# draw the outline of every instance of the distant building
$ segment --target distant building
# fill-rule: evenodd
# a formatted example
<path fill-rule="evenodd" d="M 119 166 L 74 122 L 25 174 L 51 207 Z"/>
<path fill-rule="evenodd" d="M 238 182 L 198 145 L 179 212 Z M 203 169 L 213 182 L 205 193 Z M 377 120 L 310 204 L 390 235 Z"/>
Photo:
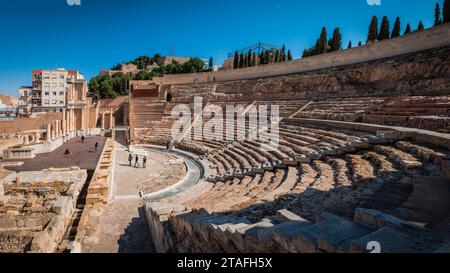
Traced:
<path fill-rule="evenodd" d="M 23 86 L 19 88 L 19 103 L 18 107 L 19 109 L 18 114 L 21 116 L 27 116 L 31 115 L 32 105 L 32 93 L 33 87 L 31 86 Z"/>
<path fill-rule="evenodd" d="M 32 95 L 31 99 L 32 103 L 31 108 L 31 113 L 54 112 L 61 112 L 75 102 L 85 101 L 87 92 L 87 83 L 80 71 L 60 69 L 54 70 L 32 70 Z"/>
<path fill-rule="evenodd" d="M 166 57 L 162 57 L 162 61 L 163 65 L 166 65 L 171 64 L 175 62 L 182 64 L 183 64 L 190 60 L 192 58 L 188 57 L 184 57 L 168 56 L 164 56 Z"/>
<path fill-rule="evenodd" d="M 99 71 L 99 75 L 102 76 L 112 76 L 119 73 L 126 74 L 135 75 L 142 71 L 150 71 L 154 69 L 159 67 L 159 65 L 155 63 L 152 64 L 147 66 L 145 70 L 143 69 L 138 69 L 138 66 L 130 63 L 131 64 L 123 64 L 120 66 L 120 70 L 106 70 L 104 69 Z M 190 57 L 165 56 L 161 58 L 162 62 L 161 60 L 162 65 L 166 65 L 171 64 L 174 62 L 179 62 L 177 63 L 183 64 L 190 60 Z"/>
<path fill-rule="evenodd" d="M 32 70 L 32 86 L 23 86 L 19 88 L 19 115 L 24 116 L 38 115 L 45 113 L 63 113 L 63 119 L 67 121 L 71 128 L 81 130 L 87 128 L 89 119 L 90 100 L 87 96 L 88 89 L 87 82 L 84 77 L 79 71 L 73 70 L 66 70 L 61 68 L 52 70 Z"/>

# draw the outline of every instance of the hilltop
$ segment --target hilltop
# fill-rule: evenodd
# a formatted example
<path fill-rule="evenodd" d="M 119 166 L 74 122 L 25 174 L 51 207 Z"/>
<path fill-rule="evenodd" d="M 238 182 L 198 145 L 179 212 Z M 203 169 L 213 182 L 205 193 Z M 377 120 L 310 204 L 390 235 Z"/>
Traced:
<path fill-rule="evenodd" d="M 4 107 L 3 106 L 5 105 L 10 107 L 11 106 L 17 106 L 18 102 L 18 99 L 15 97 L 7 95 L 1 94 L 0 95 L 0 106 Z"/>

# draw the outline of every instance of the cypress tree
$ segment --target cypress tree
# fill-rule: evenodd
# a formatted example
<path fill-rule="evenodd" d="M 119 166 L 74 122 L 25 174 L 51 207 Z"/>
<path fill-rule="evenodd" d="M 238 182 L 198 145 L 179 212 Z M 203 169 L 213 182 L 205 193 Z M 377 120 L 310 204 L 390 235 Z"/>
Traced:
<path fill-rule="evenodd" d="M 246 68 L 248 65 L 248 56 L 246 55 L 244 55 L 243 67 Z"/>
<path fill-rule="evenodd" d="M 211 72 L 212 71 L 214 70 L 214 66 L 213 57 L 210 57 L 209 62 L 208 68 Z"/>
<path fill-rule="evenodd" d="M 288 61 L 292 61 L 293 59 L 293 57 L 291 53 L 291 50 L 288 50 L 288 56 L 287 57 Z"/>
<path fill-rule="evenodd" d="M 247 67 L 251 67 L 252 65 L 252 51 L 253 50 L 249 49 L 247 59 Z"/>
<path fill-rule="evenodd" d="M 330 38 L 327 43 L 329 49 L 331 50 L 332 46 L 332 38 Z"/>
<path fill-rule="evenodd" d="M 352 48 L 352 41 L 349 41 L 348 46 L 347 48 L 350 49 Z"/>
<path fill-rule="evenodd" d="M 256 66 L 257 65 L 256 54 L 257 53 L 253 52 L 252 57 L 252 66 Z"/>
<path fill-rule="evenodd" d="M 405 30 L 404 35 L 411 33 L 411 27 L 409 23 L 408 23 Z"/>
<path fill-rule="evenodd" d="M 265 54 L 261 53 L 259 55 L 259 60 L 258 65 L 264 65 L 264 55 Z"/>
<path fill-rule="evenodd" d="M 238 51 L 235 52 L 234 61 L 234 69 L 240 68 L 239 67 L 239 56 Z"/>
<path fill-rule="evenodd" d="M 276 63 L 280 62 L 280 52 L 277 48 L 275 55 L 274 62 Z"/>
<path fill-rule="evenodd" d="M 370 24 L 368 33 L 367 42 L 374 42 L 377 40 L 378 36 L 378 20 L 376 16 L 373 16 L 373 17 Z"/>
<path fill-rule="evenodd" d="M 327 32 L 325 27 L 323 27 L 321 33 L 320 37 L 317 41 L 315 47 L 315 53 L 318 54 L 322 54 L 327 52 L 328 50 L 327 36 Z"/>
<path fill-rule="evenodd" d="M 239 68 L 243 68 L 244 66 L 244 55 L 241 51 L 239 59 Z"/>
<path fill-rule="evenodd" d="M 436 26 L 442 24 L 441 15 L 440 7 L 439 3 L 436 3 L 435 10 L 435 15 L 434 26 Z"/>
<path fill-rule="evenodd" d="M 379 41 L 389 39 L 390 35 L 390 24 L 388 19 L 387 16 L 384 16 L 382 20 L 381 26 L 378 38 Z"/>
<path fill-rule="evenodd" d="M 341 50 L 342 46 L 342 35 L 339 28 L 335 28 L 332 39 L 331 44 L 331 51 L 337 51 Z"/>
<path fill-rule="evenodd" d="M 391 34 L 391 38 L 399 37 L 400 36 L 401 28 L 401 24 L 400 19 L 401 18 L 397 17 L 395 22 L 394 25 L 393 30 Z"/>
<path fill-rule="evenodd" d="M 280 53 L 280 60 L 281 62 L 285 62 L 287 59 L 286 52 L 286 48 L 284 44 L 283 46 Z"/>
<path fill-rule="evenodd" d="M 360 41 L 359 40 L 358 46 L 362 46 L 362 42 Z"/>
<path fill-rule="evenodd" d="M 266 51 L 265 51 L 261 53 L 261 64 L 265 65 L 266 63 L 267 65 L 267 56 Z"/>
<path fill-rule="evenodd" d="M 424 30 L 424 26 L 422 22 L 423 21 L 420 21 L 418 27 L 417 31 L 420 31 Z"/>
<path fill-rule="evenodd" d="M 443 10 L 443 23 L 449 23 L 450 21 L 450 0 L 446 0 L 444 1 Z"/>
<path fill-rule="evenodd" d="M 263 64 L 269 64 L 268 50 L 267 52 L 266 50 L 263 54 Z"/>

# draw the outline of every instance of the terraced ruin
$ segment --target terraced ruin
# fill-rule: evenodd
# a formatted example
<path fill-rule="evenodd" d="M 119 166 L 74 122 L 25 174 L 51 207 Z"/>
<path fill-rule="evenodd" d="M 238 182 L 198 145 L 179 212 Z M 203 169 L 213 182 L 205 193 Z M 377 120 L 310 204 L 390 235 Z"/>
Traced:
<path fill-rule="evenodd" d="M 43 180 L 28 181 L 34 174 L 20 169 L 31 166 L 44 166 L 48 162 L 7 162 L 15 166 L 1 166 L 0 197 L 0 252 L 170 252 L 187 253 L 210 252 L 239 253 L 368 253 L 375 242 L 383 253 L 450 253 L 450 25 L 444 24 L 434 28 L 352 49 L 277 64 L 226 71 L 170 75 L 148 81 L 130 81 L 129 100 L 123 99 L 121 120 L 126 121 L 128 127 L 99 130 L 109 136 L 103 149 L 79 148 L 74 154 L 97 153 L 88 171 L 77 168 L 42 170 Z M 129 154 L 149 157 L 149 166 L 146 170 L 127 161 Z M 66 146 L 61 146 L 51 158 L 59 158 Z M 173 138 L 175 125 L 181 125 L 182 133 Z M 220 116 L 226 121 L 219 126 L 211 126 Z M 58 164 L 70 164 L 70 153 Z M 225 116 L 229 108 L 235 109 L 229 120 Z M 63 145 L 77 145 L 77 139 Z M 55 172 L 69 178 L 63 181 Z M 99 141 L 88 137 L 87 143 Z"/>
<path fill-rule="evenodd" d="M 169 142 L 178 149 L 191 152 L 205 168 L 205 178 L 186 191 L 158 200 L 147 200 L 145 208 L 150 231 L 156 250 L 160 252 L 288 252 L 303 253 L 368 252 L 368 242 L 380 242 L 382 252 L 449 252 L 450 220 L 450 86 L 449 45 L 373 61 L 317 70 L 297 74 L 232 81 L 220 81 L 204 83 L 174 83 L 172 76 L 170 84 L 160 86 L 159 91 L 171 95 L 171 102 L 131 94 L 130 121 L 135 130 L 131 137 L 134 143 L 164 145 Z M 244 116 L 245 123 L 226 122 L 222 131 L 203 132 L 203 140 L 194 140 L 196 126 L 204 127 L 211 119 L 211 105 L 219 106 L 224 117 L 227 106 L 241 105 L 243 110 L 233 117 Z M 173 141 L 170 130 L 181 117 L 171 115 L 171 110 L 182 103 L 194 113 L 194 98 L 198 96 L 203 97 L 203 117 L 191 115 L 192 126 L 181 141 Z M 268 104 L 268 114 L 259 116 L 270 124 L 259 135 L 268 134 L 274 123 L 279 123 L 279 143 L 272 150 L 273 142 L 249 138 L 252 130 L 248 125 L 255 114 L 249 109 Z M 275 105 L 279 106 L 280 119 L 271 121 L 270 110 Z M 233 128 L 234 141 L 225 140 L 227 127 Z M 244 131 L 245 141 L 237 141 L 236 137 Z"/>

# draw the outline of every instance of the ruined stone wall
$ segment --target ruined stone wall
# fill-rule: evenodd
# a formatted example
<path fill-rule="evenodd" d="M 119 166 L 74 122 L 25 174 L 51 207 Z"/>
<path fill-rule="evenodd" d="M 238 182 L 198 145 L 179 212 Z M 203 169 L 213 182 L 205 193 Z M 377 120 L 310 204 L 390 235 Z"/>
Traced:
<path fill-rule="evenodd" d="M 83 210 L 77 232 L 76 237 L 71 250 L 72 253 L 79 253 L 83 252 L 83 248 L 88 248 L 97 243 L 101 232 L 100 227 L 99 218 L 104 211 L 110 199 L 111 187 L 113 176 L 114 154 L 114 142 L 112 139 L 108 139 L 103 149 L 102 154 L 95 170 L 87 191 L 86 201 L 86 205 Z"/>
<path fill-rule="evenodd" d="M 21 118 L 10 121 L 0 121 L 0 134 L 11 134 L 19 132 L 27 131 L 32 130 L 45 129 L 46 124 L 50 123 L 57 120 L 62 120 L 62 113 L 47 113 L 43 114 L 36 115 L 36 118 Z"/>
<path fill-rule="evenodd" d="M 165 75 L 161 78 L 155 78 L 154 81 L 159 84 L 179 84 L 230 81 L 279 76 L 316 70 L 327 68 L 354 64 L 376 60 L 420 51 L 450 45 L 450 24 L 444 24 L 434 28 L 409 34 L 404 36 L 342 51 L 304 58 L 290 62 L 233 70 L 205 73 L 186 74 L 176 75 Z"/>
<path fill-rule="evenodd" d="M 209 95 L 212 101 L 250 101 L 257 100 L 261 101 L 288 100 L 311 100 L 340 97 L 380 96 L 384 97 L 408 95 L 444 95 L 450 93 L 450 45 L 417 53 L 406 55 L 359 64 L 323 69 L 318 71 L 260 79 L 253 79 L 212 83 L 204 83 L 171 85 L 168 91 L 173 95 L 173 102 L 179 102 L 192 101 L 194 96 L 205 97 Z"/>
<path fill-rule="evenodd" d="M 0 252 L 24 252 L 47 253 L 55 252 L 62 241 L 75 209 L 79 194 L 87 178 L 87 172 L 78 168 L 53 169 L 36 172 L 24 172 L 17 174 L 11 174 L 0 181 L 4 189 L 4 193 L 0 197 Z"/>

